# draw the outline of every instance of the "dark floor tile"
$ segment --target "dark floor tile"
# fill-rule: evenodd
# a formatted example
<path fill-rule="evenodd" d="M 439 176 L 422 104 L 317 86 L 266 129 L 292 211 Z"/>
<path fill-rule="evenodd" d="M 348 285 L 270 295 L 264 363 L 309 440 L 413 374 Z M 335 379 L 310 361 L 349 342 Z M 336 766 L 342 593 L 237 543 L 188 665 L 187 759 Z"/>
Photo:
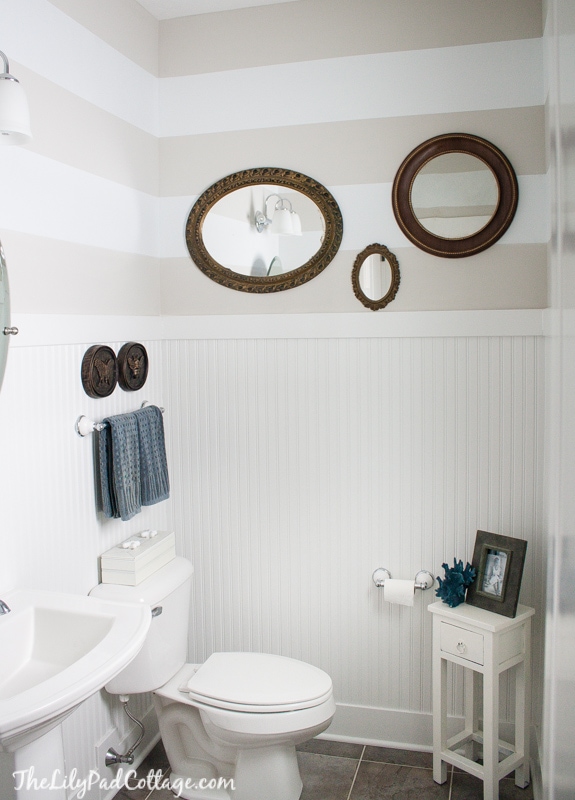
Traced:
<path fill-rule="evenodd" d="M 297 753 L 298 762 L 303 783 L 303 789 L 300 800 L 347 800 L 357 767 L 358 761 L 350 758 L 345 758 L 309 752 L 302 752 Z"/>
<path fill-rule="evenodd" d="M 451 772 L 448 773 L 448 779 L 445 784 L 439 785 L 433 781 L 432 771 L 427 769 L 374 762 L 362 762 L 349 800 L 405 800 L 448 800 L 450 795 L 450 784 Z"/>
<path fill-rule="evenodd" d="M 309 752 L 340 757 L 353 758 L 357 760 L 361 757 L 365 745 L 320 739 L 314 739 L 297 746 L 297 750 L 303 752 Z"/>
<path fill-rule="evenodd" d="M 382 762 L 391 764 L 420 767 L 431 769 L 433 762 L 433 757 L 431 753 L 372 746 L 367 746 L 362 760 L 367 761 Z"/>
<path fill-rule="evenodd" d="M 479 779 L 467 773 L 455 771 L 453 777 L 452 800 L 483 800 L 483 782 Z M 515 786 L 513 777 L 504 779 L 499 782 L 499 800 L 533 800 L 533 794 L 532 783 L 524 789 Z"/>
<path fill-rule="evenodd" d="M 169 763 L 162 740 L 160 740 L 143 761 L 141 767 L 150 770 L 160 770 L 164 771 L 169 770 Z"/>

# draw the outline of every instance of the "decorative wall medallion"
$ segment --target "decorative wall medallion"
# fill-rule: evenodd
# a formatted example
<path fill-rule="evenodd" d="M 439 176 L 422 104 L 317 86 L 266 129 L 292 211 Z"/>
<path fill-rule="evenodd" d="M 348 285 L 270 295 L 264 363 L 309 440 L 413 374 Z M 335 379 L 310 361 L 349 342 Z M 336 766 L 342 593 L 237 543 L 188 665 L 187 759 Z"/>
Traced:
<path fill-rule="evenodd" d="M 148 357 L 146 349 L 141 343 L 129 342 L 122 346 L 118 354 L 118 378 L 120 387 L 126 391 L 136 391 L 143 387 L 147 379 L 148 371 Z"/>
<path fill-rule="evenodd" d="M 115 389 L 118 379 L 118 367 L 114 351 L 109 346 L 95 345 L 88 349 L 84 355 L 81 368 L 81 379 L 84 390 L 90 397 L 99 398 L 109 396 Z"/>

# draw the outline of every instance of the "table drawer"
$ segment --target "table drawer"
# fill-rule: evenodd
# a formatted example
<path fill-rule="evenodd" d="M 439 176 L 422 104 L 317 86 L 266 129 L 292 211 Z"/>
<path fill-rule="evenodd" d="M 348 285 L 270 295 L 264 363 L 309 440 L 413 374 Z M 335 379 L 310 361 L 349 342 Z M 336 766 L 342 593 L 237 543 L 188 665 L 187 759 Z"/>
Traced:
<path fill-rule="evenodd" d="M 441 622 L 440 627 L 440 648 L 443 653 L 449 654 L 482 665 L 484 664 L 484 638 L 482 634 L 476 633 L 445 622 Z"/>

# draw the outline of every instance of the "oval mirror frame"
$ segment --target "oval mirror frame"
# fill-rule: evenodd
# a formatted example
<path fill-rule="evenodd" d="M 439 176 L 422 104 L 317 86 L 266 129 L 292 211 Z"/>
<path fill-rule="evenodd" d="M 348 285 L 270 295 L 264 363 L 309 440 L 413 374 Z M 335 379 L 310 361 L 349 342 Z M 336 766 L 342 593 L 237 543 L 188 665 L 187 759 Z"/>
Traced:
<path fill-rule="evenodd" d="M 338 251 L 343 236 L 343 221 L 339 206 L 329 191 L 322 185 L 310 177 L 288 169 L 267 167 L 249 169 L 234 173 L 216 182 L 200 195 L 191 210 L 187 221 L 185 235 L 190 256 L 198 268 L 214 281 L 229 288 L 244 292 L 257 293 L 279 292 L 299 286 L 314 278 L 327 267 Z M 207 250 L 202 236 L 203 225 L 207 215 L 216 202 L 226 195 L 238 189 L 260 184 L 270 184 L 293 189 L 302 193 L 315 203 L 324 219 L 325 229 L 322 243 L 318 251 L 303 265 L 284 274 L 261 276 L 248 276 L 239 274 L 217 262 Z"/>
<path fill-rule="evenodd" d="M 400 227 L 409 240 L 422 250 L 437 256 L 451 258 L 466 257 L 480 252 L 491 246 L 503 235 L 510 225 L 516 212 L 518 200 L 518 188 L 517 177 L 508 159 L 495 145 L 484 139 L 470 134 L 452 133 L 434 137 L 425 141 L 411 152 L 402 163 L 394 179 L 392 194 L 393 211 Z M 413 183 L 419 172 L 432 158 L 449 153 L 462 153 L 474 156 L 485 163 L 491 170 L 496 180 L 499 198 L 495 212 L 487 224 L 473 235 L 452 239 L 436 236 L 421 225 L 412 207 L 411 196 Z"/>
<path fill-rule="evenodd" d="M 395 255 L 384 245 L 375 243 L 368 246 L 362 251 L 358 255 L 354 263 L 352 271 L 352 284 L 355 296 L 363 305 L 372 310 L 380 310 L 392 302 L 396 295 L 400 284 L 400 274 L 398 261 Z M 379 299 L 372 299 L 367 296 L 361 288 L 360 279 L 360 274 L 361 268 L 366 260 L 373 254 L 380 254 L 383 260 L 388 263 L 391 273 L 391 279 L 389 288 L 385 295 Z"/>

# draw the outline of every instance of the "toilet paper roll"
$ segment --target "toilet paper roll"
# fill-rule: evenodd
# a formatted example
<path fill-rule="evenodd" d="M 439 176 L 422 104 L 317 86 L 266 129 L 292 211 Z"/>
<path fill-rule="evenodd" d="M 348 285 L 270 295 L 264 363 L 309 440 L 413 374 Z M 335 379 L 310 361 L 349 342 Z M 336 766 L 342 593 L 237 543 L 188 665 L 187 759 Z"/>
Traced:
<path fill-rule="evenodd" d="M 408 606 L 414 606 L 415 583 L 413 580 L 387 579 L 384 584 L 384 599 L 386 602 Z"/>

